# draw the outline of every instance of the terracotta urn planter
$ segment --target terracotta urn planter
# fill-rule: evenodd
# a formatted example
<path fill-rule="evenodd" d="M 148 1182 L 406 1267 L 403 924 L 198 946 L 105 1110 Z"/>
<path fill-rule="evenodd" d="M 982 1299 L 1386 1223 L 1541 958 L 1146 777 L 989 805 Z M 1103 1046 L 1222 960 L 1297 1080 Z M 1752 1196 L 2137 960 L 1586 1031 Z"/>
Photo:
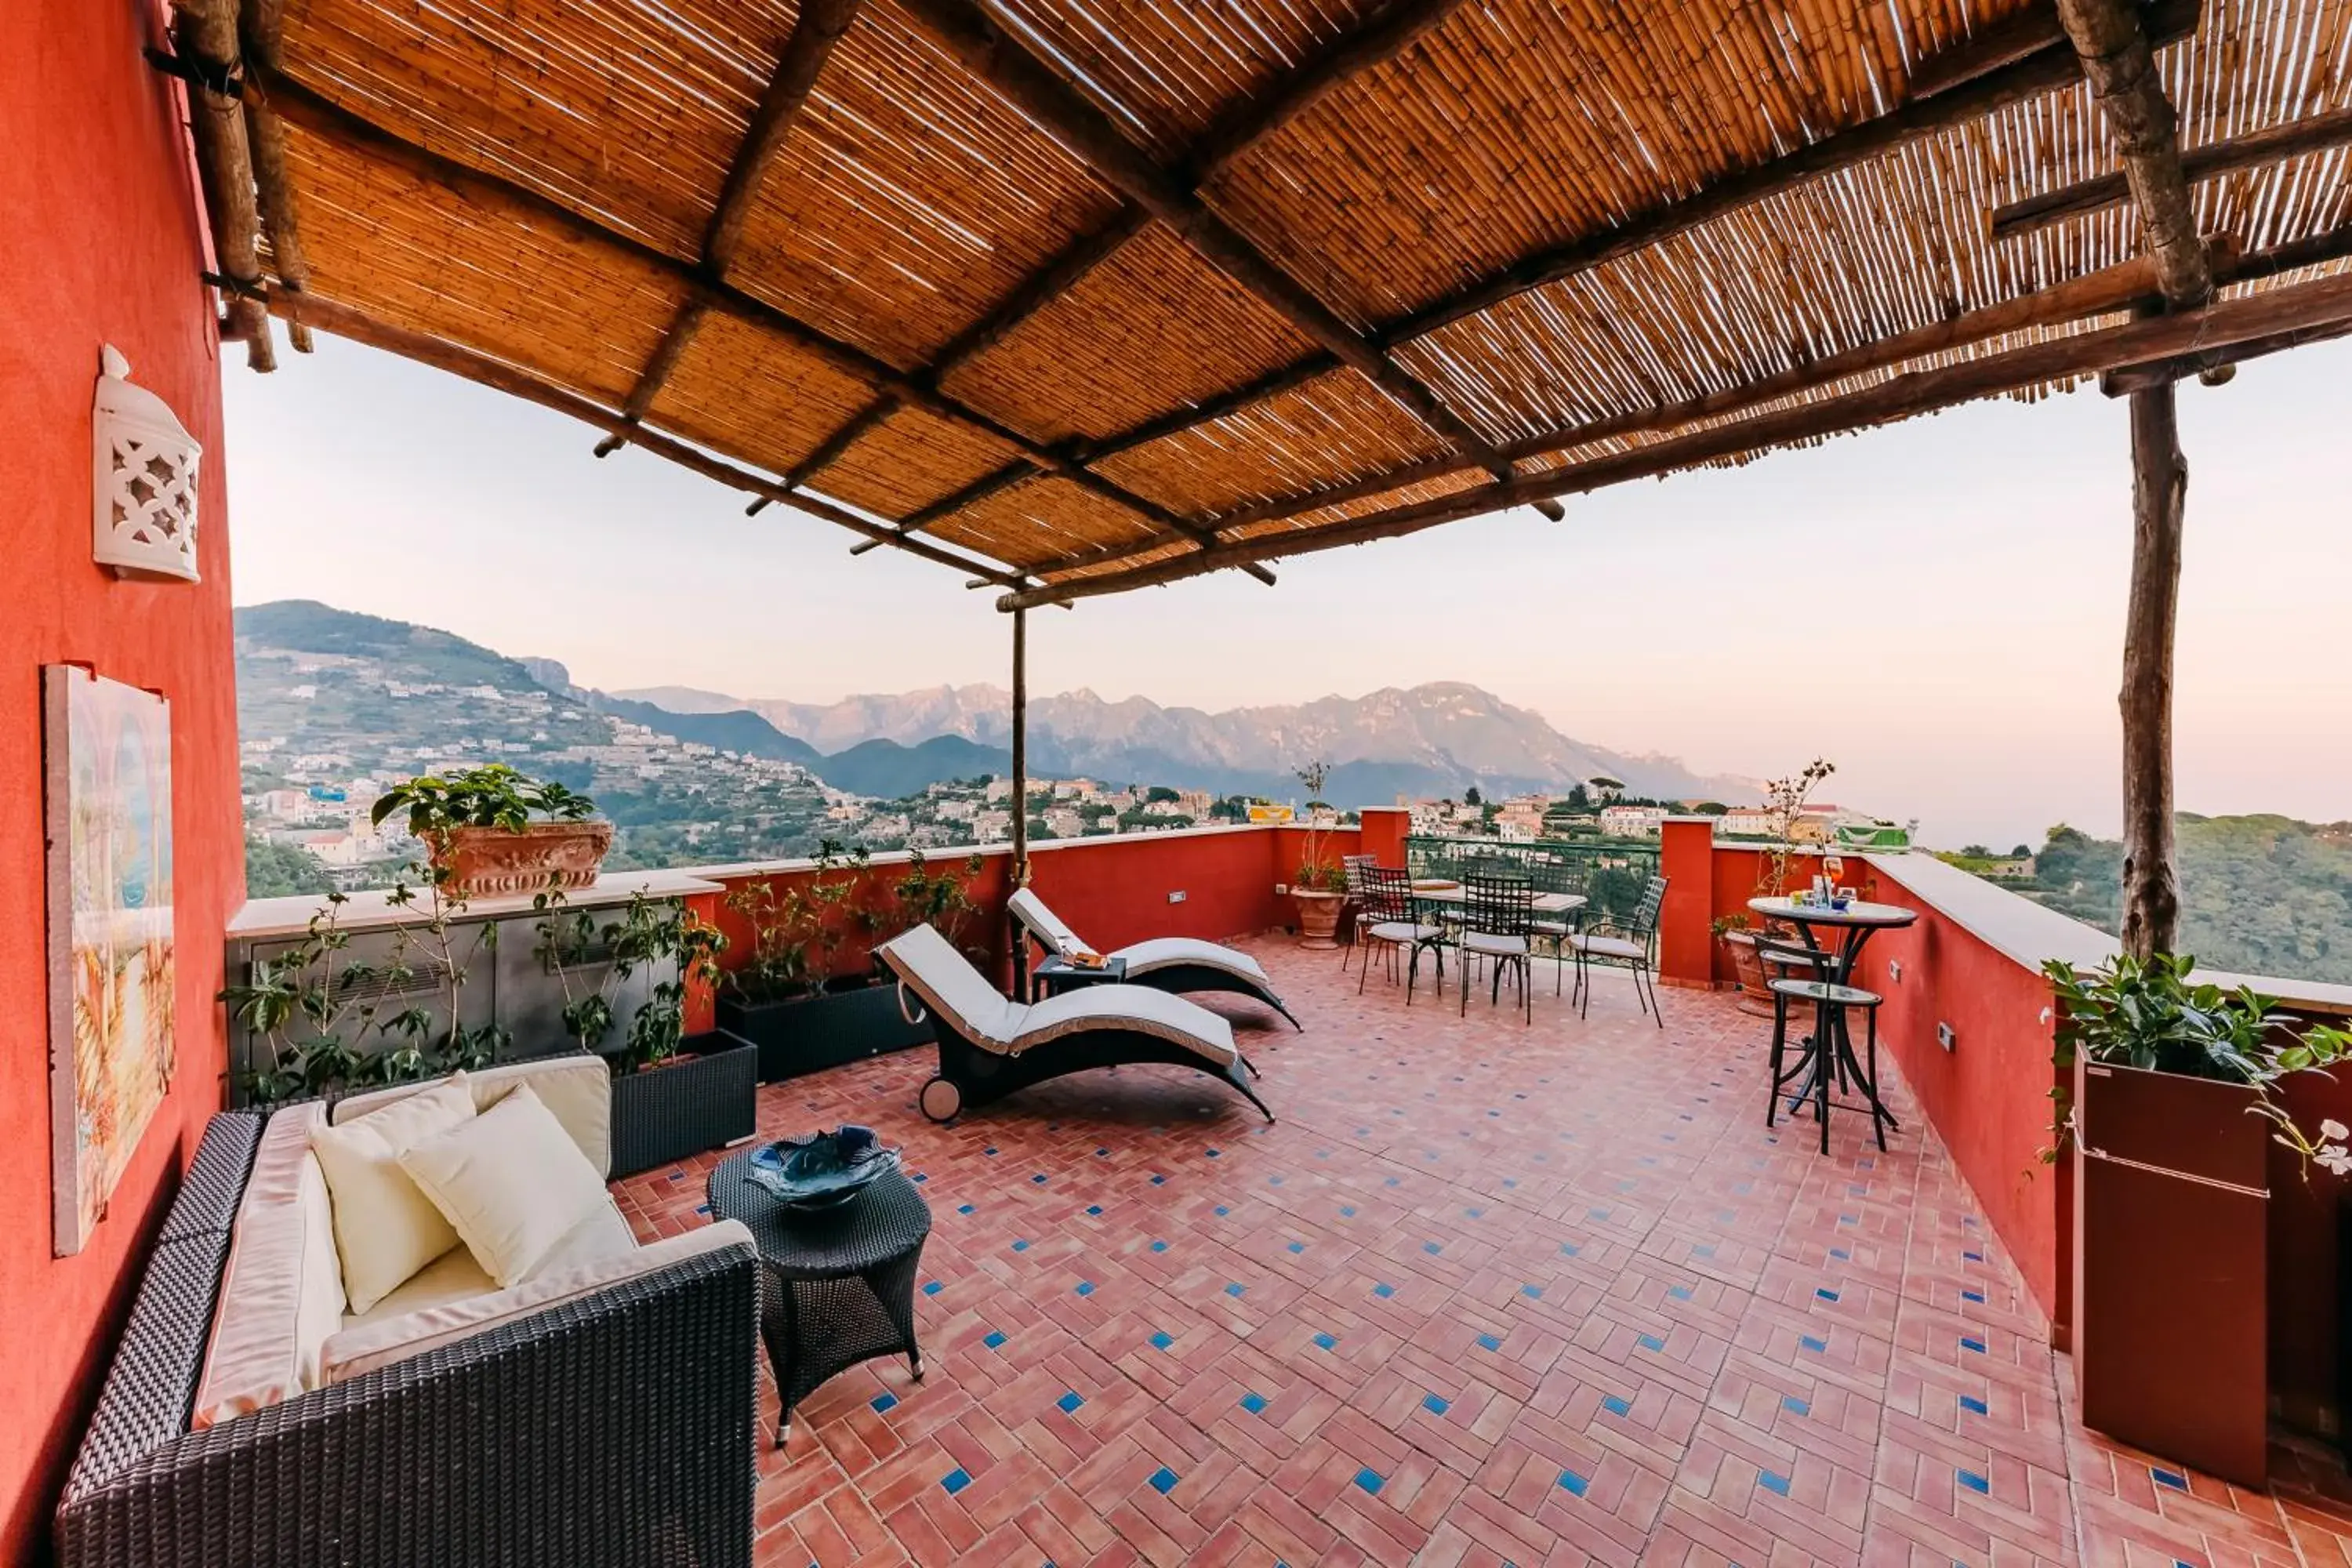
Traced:
<path fill-rule="evenodd" d="M 614 836 L 614 825 L 605 820 L 534 822 L 519 832 L 501 828 L 468 826 L 455 828 L 433 850 L 433 864 L 450 869 L 446 890 L 459 897 L 474 898 L 578 888 L 593 884 Z"/>
<path fill-rule="evenodd" d="M 1300 946 L 1308 950 L 1328 951 L 1337 948 L 1336 931 L 1345 896 L 1342 892 L 1294 888 L 1290 893 L 1297 902 L 1299 925 Z"/>
<path fill-rule="evenodd" d="M 2268 1376 L 2266 1323 L 2268 1121 L 2247 1112 L 2255 1097 L 2250 1087 L 2085 1061 L 2075 1069 L 2073 1351 L 2083 1422 L 2116 1439 L 2252 1489 L 2265 1485 Z"/>

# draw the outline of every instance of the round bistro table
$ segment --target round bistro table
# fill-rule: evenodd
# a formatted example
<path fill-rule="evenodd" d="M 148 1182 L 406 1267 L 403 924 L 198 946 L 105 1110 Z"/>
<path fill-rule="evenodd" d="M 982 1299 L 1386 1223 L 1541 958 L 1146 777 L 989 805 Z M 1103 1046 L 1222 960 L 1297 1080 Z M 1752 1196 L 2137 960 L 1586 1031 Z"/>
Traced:
<path fill-rule="evenodd" d="M 1803 1075 L 1805 1080 L 1790 1102 L 1790 1114 L 1809 1099 L 1818 1100 L 1824 1152 L 1828 1145 L 1829 1080 L 1833 1075 L 1843 1087 L 1850 1078 L 1863 1086 L 1878 1142 L 1884 1147 L 1884 1131 L 1901 1125 L 1878 1096 L 1875 1076 L 1875 1015 L 1872 1014 L 1870 1062 L 1867 1068 L 1855 1056 L 1844 1008 L 1874 994 L 1853 984 L 1864 945 L 1873 931 L 1907 927 L 1918 919 L 1917 911 L 1898 906 L 1852 900 L 1843 910 L 1821 903 L 1800 904 L 1786 896 L 1750 899 L 1748 908 L 1761 915 L 1796 926 L 1806 946 L 1823 956 L 1824 971 L 1817 984 L 1815 1032 L 1801 1042 L 1806 1053 L 1790 1076 Z M 1836 950 L 1825 948 L 1815 928 L 1837 933 Z M 1777 1098 L 1783 1086 L 1776 1080 L 1772 1092 Z"/>
<path fill-rule="evenodd" d="M 760 1327 L 780 1395 L 777 1447 L 785 1445 L 796 1405 L 828 1378 L 870 1358 L 905 1353 L 914 1378 L 924 1376 L 914 1325 L 914 1287 L 932 1215 L 915 1184 L 899 1171 L 888 1172 L 837 1208 L 812 1213 L 793 1211 L 750 1178 L 753 1147 L 729 1158 L 712 1171 L 706 1188 L 712 1218 L 740 1220 L 751 1231 L 764 1267 Z"/>

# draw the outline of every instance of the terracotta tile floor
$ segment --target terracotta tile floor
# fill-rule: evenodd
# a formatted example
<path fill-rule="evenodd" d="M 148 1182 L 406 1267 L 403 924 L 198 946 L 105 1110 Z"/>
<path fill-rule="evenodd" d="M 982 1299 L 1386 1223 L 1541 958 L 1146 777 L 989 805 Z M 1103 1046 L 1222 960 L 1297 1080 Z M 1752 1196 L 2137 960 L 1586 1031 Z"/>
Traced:
<path fill-rule="evenodd" d="M 1582 1563 L 2352 1563 L 2352 1512 L 2323 1500 L 2342 1475 L 2324 1455 L 2282 1451 L 2278 1498 L 2246 1493 L 2101 1441 L 2071 1420 L 2069 1380 L 2006 1255 L 1899 1081 L 1889 1091 L 1905 1128 L 1881 1154 L 1856 1117 L 1837 1118 L 1826 1158 L 1811 1132 L 1763 1127 L 1765 1028 L 1715 994 L 1667 992 L 1663 1033 L 1639 1015 L 1623 975 L 1603 974 L 1589 1021 L 1543 994 L 1531 1027 L 1475 998 L 1466 1021 L 1423 990 L 1410 1008 L 1377 971 L 1360 999 L 1335 961 L 1269 940 L 1254 944 L 1307 1029 L 1225 998 L 1278 1125 L 1202 1076 L 1144 1068 L 1060 1080 L 940 1129 L 914 1110 L 928 1048 L 761 1089 L 763 1133 L 864 1121 L 903 1145 L 936 1215 L 917 1306 L 928 1379 L 879 1361 L 832 1381 L 802 1406 L 790 1451 L 762 1457 L 759 1562 L 782 1568 L 857 1563 L 1540 1564 Z M 699 1224 L 706 1159 L 615 1189 L 646 1234 Z"/>

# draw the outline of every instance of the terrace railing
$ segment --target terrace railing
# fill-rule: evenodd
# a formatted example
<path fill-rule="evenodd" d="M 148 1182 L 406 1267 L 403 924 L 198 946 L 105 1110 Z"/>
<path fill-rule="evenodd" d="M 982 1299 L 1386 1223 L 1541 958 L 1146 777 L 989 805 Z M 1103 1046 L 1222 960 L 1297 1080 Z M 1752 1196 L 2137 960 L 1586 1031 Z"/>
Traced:
<path fill-rule="evenodd" d="M 1509 871 L 1527 876 L 1538 891 L 1579 893 L 1588 900 L 1581 917 L 1587 925 L 1604 918 L 1622 920 L 1636 910 L 1649 879 L 1659 872 L 1661 851 L 1656 842 L 1627 839 L 1564 839 L 1504 840 L 1496 838 L 1413 835 L 1405 839 L 1407 868 L 1412 877 L 1459 880 L 1472 871 Z"/>

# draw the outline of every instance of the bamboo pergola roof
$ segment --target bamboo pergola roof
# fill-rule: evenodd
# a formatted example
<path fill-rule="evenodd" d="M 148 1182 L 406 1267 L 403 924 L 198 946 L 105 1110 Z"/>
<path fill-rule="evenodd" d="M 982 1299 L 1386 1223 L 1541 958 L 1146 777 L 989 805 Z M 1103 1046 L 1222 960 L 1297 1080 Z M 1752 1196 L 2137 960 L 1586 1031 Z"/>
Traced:
<path fill-rule="evenodd" d="M 177 40 L 193 88 L 232 320 L 266 359 L 269 315 L 411 353 L 564 411 L 726 482 L 967 571 L 1021 607 L 1265 561 L 1789 445 L 1980 396 L 2183 374 L 2352 328 L 2352 0 L 2157 0 L 2138 13 L 2179 119 L 2196 216 L 2222 285 L 2209 308 L 2168 317 L 2084 68 L 2048 0 L 205 0 Z M 204 132 L 238 92 L 252 188 Z"/>

